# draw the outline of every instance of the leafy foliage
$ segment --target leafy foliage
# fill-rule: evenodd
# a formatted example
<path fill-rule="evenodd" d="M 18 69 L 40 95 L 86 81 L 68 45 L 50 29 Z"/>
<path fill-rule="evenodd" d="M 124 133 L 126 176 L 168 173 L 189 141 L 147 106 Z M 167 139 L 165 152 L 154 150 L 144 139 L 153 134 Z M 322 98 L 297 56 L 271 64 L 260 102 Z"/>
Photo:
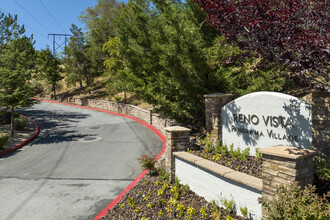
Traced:
<path fill-rule="evenodd" d="M 155 162 L 154 157 L 151 156 L 146 154 L 141 154 L 141 156 L 142 157 L 138 158 L 140 165 L 141 163 L 142 168 L 150 170 L 151 172 L 156 170 L 155 166 L 156 160 Z"/>
<path fill-rule="evenodd" d="M 17 20 L 17 15 L 13 16 L 9 14 L 10 15 L 5 16 L 4 13 L 1 12 L 1 8 L 0 11 L 0 50 L 2 50 L 5 45 L 10 41 L 17 38 L 25 32 L 24 26 L 22 26 L 18 25 Z"/>
<path fill-rule="evenodd" d="M 246 218 L 248 218 L 248 211 L 247 207 L 240 207 L 240 211 L 242 215 Z"/>
<path fill-rule="evenodd" d="M 303 189 L 296 184 L 291 184 L 286 187 L 281 186 L 278 191 L 278 197 L 275 201 L 269 202 L 262 202 L 262 204 L 265 209 L 267 213 L 267 219 L 328 219 L 330 212 L 330 203 L 325 198 L 321 198 L 316 194 L 314 192 L 316 187 L 309 185 Z"/>
<path fill-rule="evenodd" d="M 235 200 L 228 200 L 224 198 L 220 199 L 221 204 L 225 207 L 226 211 L 231 212 L 236 212 L 236 205 L 234 201 Z"/>
<path fill-rule="evenodd" d="M 219 40 L 223 40 L 209 24 L 204 22 L 205 15 L 194 1 L 190 0 L 183 3 L 177 0 L 167 0 L 163 1 L 149 0 L 142 1 L 131 0 L 119 10 L 116 26 L 118 31 L 118 44 L 119 56 L 116 55 L 115 38 L 110 38 L 106 50 L 109 54 L 106 65 L 122 59 L 119 66 L 124 65 L 115 73 L 109 73 L 120 77 L 120 82 L 126 86 L 125 90 L 135 93 L 145 101 L 155 106 L 156 110 L 164 116 L 176 119 L 177 121 L 191 124 L 198 123 L 203 123 L 204 111 L 204 100 L 203 95 L 215 92 L 233 92 L 238 95 L 263 89 L 274 90 L 280 90 L 284 84 L 283 80 L 273 79 L 273 74 L 270 70 L 260 73 L 254 72 L 253 67 L 259 61 L 252 55 L 247 55 L 242 51 L 225 43 L 219 44 Z M 113 62 L 108 62 L 111 58 Z M 228 60 L 233 57 L 236 59 Z M 109 71 L 112 68 L 108 66 Z"/>
<path fill-rule="evenodd" d="M 33 89 L 28 82 L 32 78 L 31 71 L 34 59 L 34 54 L 35 52 L 33 47 L 32 38 L 24 37 L 19 38 L 15 39 L 7 43 L 5 49 L 1 51 L 0 70 L 0 106 L 12 108 L 28 106 L 32 103 L 29 99 L 34 93 Z"/>
<path fill-rule="evenodd" d="M 0 133 L 0 151 L 2 149 L 4 145 L 8 142 L 9 138 L 9 134 L 5 133 Z"/>
<path fill-rule="evenodd" d="M 106 59 L 106 52 L 103 51 L 103 45 L 107 42 L 109 38 L 112 38 L 116 36 L 116 27 L 114 21 L 117 16 L 118 10 L 121 4 L 114 0 L 98 0 L 96 5 L 93 7 L 88 7 L 81 13 L 80 19 L 86 26 L 87 31 L 86 36 L 86 43 L 88 46 L 86 49 L 86 53 L 87 53 L 96 75 L 101 75 L 104 71 L 103 61 Z"/>
<path fill-rule="evenodd" d="M 21 36 L 24 32 L 24 27 L 21 28 L 17 23 L 17 16 L 13 17 L 11 15 L 5 16 L 1 13 L 0 18 L 1 31 L 0 42 L 0 106 L 10 108 L 11 110 L 11 136 L 14 136 L 14 112 L 16 107 L 24 107 L 32 105 L 35 101 L 29 99 L 36 92 L 29 82 L 31 80 L 35 51 L 33 47 L 33 38 L 32 37 Z"/>
<path fill-rule="evenodd" d="M 11 119 L 11 115 L 10 112 L 4 111 L 0 111 L 0 124 L 9 124 Z"/>
<path fill-rule="evenodd" d="M 27 118 L 23 117 L 17 117 L 19 118 L 14 118 L 14 126 L 15 130 L 24 130 L 26 127 L 28 120 Z"/>
<path fill-rule="evenodd" d="M 106 70 L 104 74 L 105 78 L 107 93 L 111 95 L 113 95 L 120 92 L 128 90 L 130 83 L 121 79 L 124 77 L 121 73 L 124 68 L 123 60 L 119 52 L 118 43 L 119 45 L 119 40 L 117 36 L 115 37 L 110 37 L 108 41 L 103 45 L 103 50 L 107 55 L 107 56 L 104 61 L 104 65 L 106 68 Z"/>
<path fill-rule="evenodd" d="M 64 78 L 61 76 L 61 72 L 63 72 L 63 68 L 61 68 L 61 62 L 58 57 L 53 56 L 53 55 L 49 49 L 45 49 L 47 50 L 42 50 L 37 52 L 36 60 L 38 76 L 39 79 L 45 79 L 46 83 L 52 85 L 53 94 L 55 99 L 56 99 L 56 86 L 58 82 L 59 81 Z"/>
<path fill-rule="evenodd" d="M 68 57 L 64 60 L 65 66 L 65 70 L 68 74 L 66 81 L 68 85 L 75 85 L 78 81 L 82 88 L 84 80 L 87 86 L 91 86 L 94 78 L 96 76 L 93 71 L 92 64 L 90 58 L 87 53 L 87 47 L 83 33 L 76 25 L 72 24 L 70 30 L 72 32 L 72 36 L 70 38 L 70 42 L 65 49 L 65 53 Z"/>
<path fill-rule="evenodd" d="M 330 182 L 330 162 L 328 162 L 325 158 L 318 156 L 314 156 L 314 160 L 315 172 L 318 177 L 319 178 L 327 181 Z"/>
<path fill-rule="evenodd" d="M 329 88 L 329 77 L 328 73 L 329 63 L 329 29 L 328 25 L 329 13 L 329 2 L 326 0 L 314 0 L 310 1 L 300 0 L 274 0 L 270 1 L 258 0 L 251 1 L 245 0 L 240 1 L 234 0 L 196 0 L 207 14 L 207 19 L 221 34 L 225 36 L 228 42 L 234 43 L 244 49 L 255 51 L 262 56 L 262 63 L 264 67 L 278 62 L 280 69 L 284 71 L 293 80 L 298 84 L 306 85 L 315 82 Z"/>

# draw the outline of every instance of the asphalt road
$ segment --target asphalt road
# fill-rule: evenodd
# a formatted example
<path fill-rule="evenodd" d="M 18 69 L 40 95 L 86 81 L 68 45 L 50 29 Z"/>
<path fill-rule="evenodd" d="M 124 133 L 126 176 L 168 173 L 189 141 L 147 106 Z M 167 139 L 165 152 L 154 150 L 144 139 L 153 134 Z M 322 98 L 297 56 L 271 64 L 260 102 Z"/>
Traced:
<path fill-rule="evenodd" d="M 0 219 L 36 220 L 53 219 L 92 219 L 101 211 L 127 187 L 142 171 L 137 160 L 142 152 L 149 152 L 156 156 L 162 148 L 163 144 L 157 135 L 147 127 L 133 120 L 123 117 L 91 110 L 45 102 L 41 102 L 33 107 L 22 110 L 22 113 L 33 118 L 39 124 L 41 132 L 35 140 L 25 147 L 6 157 L 0 159 Z"/>

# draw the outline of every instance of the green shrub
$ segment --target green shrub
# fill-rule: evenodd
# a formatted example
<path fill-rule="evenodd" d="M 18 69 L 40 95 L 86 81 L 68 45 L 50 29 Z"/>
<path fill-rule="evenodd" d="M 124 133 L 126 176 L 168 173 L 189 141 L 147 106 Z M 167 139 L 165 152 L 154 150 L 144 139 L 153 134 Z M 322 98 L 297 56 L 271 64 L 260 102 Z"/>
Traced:
<path fill-rule="evenodd" d="M 227 155 L 228 149 L 227 145 L 223 145 L 220 147 L 220 151 L 222 156 L 226 156 Z"/>
<path fill-rule="evenodd" d="M 215 154 L 221 154 L 221 142 L 219 141 L 217 141 L 216 145 L 214 150 Z"/>
<path fill-rule="evenodd" d="M 9 134 L 5 133 L 0 133 L 0 149 L 2 149 L 4 145 L 8 142 L 9 138 Z"/>
<path fill-rule="evenodd" d="M 154 157 L 151 156 L 147 154 L 141 154 L 141 156 L 142 157 L 138 158 L 139 162 L 141 165 L 143 169 L 147 169 L 151 171 L 151 172 L 156 170 L 155 165 Z"/>
<path fill-rule="evenodd" d="M 122 98 L 118 96 L 114 96 L 114 100 L 117 102 L 122 102 Z"/>
<path fill-rule="evenodd" d="M 241 214 L 246 218 L 248 218 L 248 211 L 247 207 L 240 207 Z"/>
<path fill-rule="evenodd" d="M 141 103 L 137 100 L 132 100 L 130 104 L 133 105 L 137 106 L 138 105 Z"/>
<path fill-rule="evenodd" d="M 223 205 L 227 212 L 236 212 L 236 205 L 234 201 L 235 200 L 228 200 L 224 198 L 223 198 L 221 199 L 220 200 L 221 204 Z"/>
<path fill-rule="evenodd" d="M 157 173 L 159 173 L 159 177 L 161 181 L 169 181 L 170 179 L 170 173 L 163 171 L 165 170 L 161 170 Z"/>
<path fill-rule="evenodd" d="M 14 121 L 14 126 L 15 130 L 20 130 L 18 131 L 23 130 L 26 128 L 26 125 L 28 121 L 28 119 L 23 117 L 18 117 L 20 118 L 15 118 Z"/>
<path fill-rule="evenodd" d="M 211 135 L 209 134 L 207 134 L 205 138 L 203 138 L 197 137 L 197 141 L 203 146 L 204 146 L 205 152 L 210 153 L 212 152 L 213 145 L 213 141 Z"/>
<path fill-rule="evenodd" d="M 11 113 L 9 112 L 4 111 L 0 111 L 0 124 L 10 124 L 11 117 Z"/>
<path fill-rule="evenodd" d="M 326 198 L 322 198 L 318 196 L 315 192 L 315 186 L 310 185 L 304 188 L 304 189 L 296 184 L 291 184 L 285 187 L 281 186 L 278 191 L 278 197 L 275 201 L 269 202 L 261 202 L 266 211 L 267 215 L 267 219 L 329 219 L 330 211 L 330 205 Z"/>
<path fill-rule="evenodd" d="M 10 124 L 11 120 L 11 112 L 4 111 L 0 111 L 0 124 Z M 16 118 L 20 117 L 18 113 L 16 111 L 14 114 L 14 118 Z"/>
<path fill-rule="evenodd" d="M 255 148 L 255 150 L 256 156 L 255 154 L 256 158 L 261 159 L 262 158 L 262 154 L 260 152 L 259 154 L 259 149 L 261 148 Z"/>
<path fill-rule="evenodd" d="M 330 163 L 326 161 L 327 160 L 319 156 L 314 156 L 314 160 L 315 172 L 318 177 L 319 178 L 327 181 L 330 182 Z"/>

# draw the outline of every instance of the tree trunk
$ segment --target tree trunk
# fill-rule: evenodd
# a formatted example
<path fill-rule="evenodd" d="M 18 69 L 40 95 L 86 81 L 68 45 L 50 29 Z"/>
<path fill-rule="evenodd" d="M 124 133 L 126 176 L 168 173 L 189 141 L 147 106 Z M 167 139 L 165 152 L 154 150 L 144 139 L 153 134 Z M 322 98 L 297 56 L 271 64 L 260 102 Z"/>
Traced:
<path fill-rule="evenodd" d="M 14 108 L 11 108 L 11 135 L 13 138 L 15 133 L 14 130 Z"/>
<path fill-rule="evenodd" d="M 53 85 L 53 91 L 54 99 L 56 100 L 57 99 L 56 96 L 56 89 L 54 83 Z"/>
<path fill-rule="evenodd" d="M 126 104 L 126 91 L 124 91 L 124 104 Z"/>
<path fill-rule="evenodd" d="M 82 81 L 83 80 L 79 80 L 80 86 L 80 88 L 83 88 Z"/>

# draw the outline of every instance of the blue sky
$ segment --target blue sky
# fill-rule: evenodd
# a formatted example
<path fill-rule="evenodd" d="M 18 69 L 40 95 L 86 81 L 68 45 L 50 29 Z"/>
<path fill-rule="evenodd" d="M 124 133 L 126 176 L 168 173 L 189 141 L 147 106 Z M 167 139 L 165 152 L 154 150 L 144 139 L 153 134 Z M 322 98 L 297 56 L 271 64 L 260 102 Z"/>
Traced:
<path fill-rule="evenodd" d="M 26 35 L 30 36 L 32 34 L 35 41 L 35 49 L 45 49 L 48 44 L 52 50 L 53 47 L 53 37 L 47 35 L 55 33 L 58 34 L 70 34 L 70 29 L 72 22 L 83 29 L 84 25 L 80 22 L 78 18 L 82 11 L 88 7 L 96 6 L 97 0 L 0 0 L 0 10 L 6 14 L 9 13 L 13 15 L 17 14 L 18 16 L 19 23 L 25 25 Z M 64 42 L 64 37 L 60 38 L 56 37 L 56 42 L 60 43 Z"/>

